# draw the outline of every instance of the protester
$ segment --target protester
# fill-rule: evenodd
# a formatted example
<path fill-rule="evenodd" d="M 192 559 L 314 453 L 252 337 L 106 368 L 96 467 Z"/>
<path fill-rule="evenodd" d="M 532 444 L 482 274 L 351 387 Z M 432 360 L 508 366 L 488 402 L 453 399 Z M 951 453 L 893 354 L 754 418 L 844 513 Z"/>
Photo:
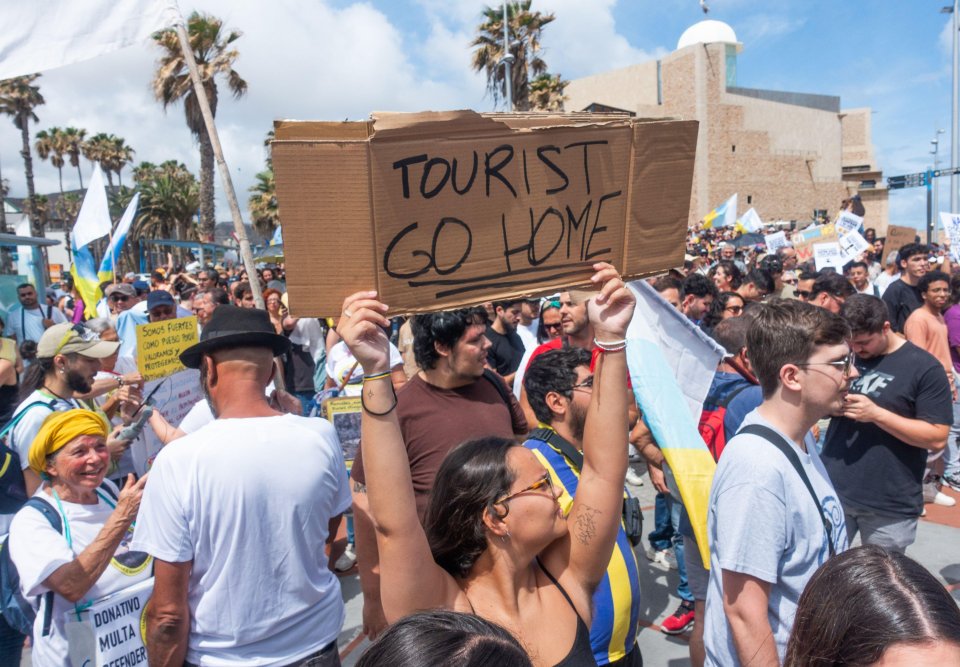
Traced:
<path fill-rule="evenodd" d="M 498 625 L 476 615 L 442 610 L 416 612 L 391 625 L 364 653 L 356 663 L 357 667 L 422 667 L 426 665 L 433 667 L 532 667 L 531 661 L 515 637 Z"/>
<path fill-rule="evenodd" d="M 517 402 L 497 375 L 484 369 L 490 344 L 485 335 L 486 314 L 482 308 L 466 308 L 457 310 L 417 315 L 413 317 L 414 349 L 420 371 L 407 382 L 398 394 L 397 413 L 406 453 L 402 467 L 412 480 L 418 518 L 424 523 L 438 470 L 450 451 L 464 440 L 493 435 L 507 440 L 528 433 L 528 424 Z M 364 598 L 364 631 L 372 638 L 385 628 L 378 572 L 378 544 L 368 509 L 365 464 L 366 453 L 362 448 L 351 470 L 353 505 L 359 571 Z M 387 369 L 395 364 L 392 359 L 384 364 Z"/>
<path fill-rule="evenodd" d="M 866 262 L 860 261 L 855 261 L 846 265 L 845 270 L 845 275 L 857 293 L 874 295 L 880 297 L 880 290 L 870 281 L 869 274 L 869 270 Z"/>
<path fill-rule="evenodd" d="M 811 270 L 804 270 L 799 273 L 797 285 L 794 294 L 799 301 L 809 302 L 815 282 L 821 273 Z"/>
<path fill-rule="evenodd" d="M 137 513 L 147 477 L 135 481 L 131 475 L 122 491 L 105 479 L 112 458 L 105 442 L 110 427 L 101 414 L 85 410 L 71 409 L 47 414 L 30 447 L 27 461 L 32 474 L 45 480 L 32 496 L 49 509 L 45 513 L 28 504 L 17 513 L 10 526 L 9 548 L 11 558 L 20 577 L 20 586 L 25 599 L 39 599 L 30 658 L 33 667 L 58 667 L 69 664 L 66 623 L 72 610 L 83 608 L 93 601 L 147 579 L 152 575 L 149 555 L 130 549 L 131 527 Z M 51 513 L 62 521 L 59 531 L 51 522 L 46 513 Z"/>
<path fill-rule="evenodd" d="M 895 333 L 902 333 L 905 322 L 911 313 L 922 305 L 922 299 L 918 287 L 919 280 L 929 271 L 929 248 L 923 244 L 909 243 L 900 248 L 897 261 L 900 269 L 900 279 L 892 281 L 884 292 L 882 297 L 888 308 L 891 326 Z"/>
<path fill-rule="evenodd" d="M 605 350 L 595 365 L 595 385 L 586 419 L 584 438 L 584 464 L 569 520 L 563 518 L 550 475 L 531 452 L 508 439 L 488 437 L 466 442 L 450 452 L 438 473 L 425 530 L 420 526 L 400 423 L 395 412 L 398 403 L 385 374 L 388 362 L 385 306 L 374 300 L 374 292 L 357 293 L 346 299 L 338 330 L 362 364 L 367 380 L 363 395 L 362 444 L 369 486 L 369 507 L 375 521 L 380 549 L 383 603 L 389 621 L 420 609 L 473 609 L 522 638 L 536 665 L 591 664 L 593 660 L 587 627 L 593 616 L 590 599 L 610 560 L 621 518 L 626 457 L 627 394 L 624 336 L 635 302 L 612 267 L 599 263 L 593 281 L 602 291 L 589 305 L 588 313 L 599 347 Z M 610 424 L 623 423 L 623 432 Z"/>
<path fill-rule="evenodd" d="M 115 323 L 120 313 L 130 309 L 138 302 L 137 292 L 133 285 L 126 283 L 116 283 L 108 286 L 104 293 L 109 306 L 111 319 Z"/>
<path fill-rule="evenodd" d="M 708 277 L 712 279 L 720 292 L 736 291 L 741 284 L 743 272 L 738 268 L 736 264 L 728 260 L 720 260 L 708 271 Z"/>
<path fill-rule="evenodd" d="M 551 475 L 552 486 L 563 491 L 558 500 L 565 516 L 569 515 L 578 487 L 583 465 L 583 442 L 586 418 L 593 390 L 594 375 L 590 371 L 591 354 L 582 348 L 566 348 L 547 352 L 537 357 L 527 370 L 524 382 L 530 404 L 540 425 L 524 443 Z M 602 580 L 593 595 L 594 620 L 591 625 L 590 640 L 597 665 L 642 665 L 642 655 L 636 643 L 637 626 L 641 597 L 637 559 L 624 525 L 619 525 L 614 551 Z M 629 504 L 629 495 L 625 488 L 625 502 Z"/>
<path fill-rule="evenodd" d="M 941 582 L 918 563 L 902 554 L 875 546 L 864 546 L 852 549 L 829 560 L 817 570 L 800 599 L 784 663 L 785 667 L 827 667 L 839 665 L 960 665 L 960 610 Z"/>
<path fill-rule="evenodd" d="M 711 561 L 705 616 L 706 664 L 721 667 L 752 664 L 777 665 L 783 657 L 797 601 L 810 576 L 830 554 L 846 549 L 847 540 L 838 499 L 816 451 L 810 429 L 823 415 L 840 413 L 849 381 L 857 376 L 846 341 L 850 329 L 838 315 L 794 301 L 782 300 L 758 306 L 747 339 L 747 352 L 763 392 L 763 404 L 747 416 L 740 431 L 727 445 L 719 461 L 710 494 L 708 521 Z M 797 460 L 794 468 L 787 453 Z"/>
<path fill-rule="evenodd" d="M 524 299 L 521 303 L 520 319 L 516 327 L 516 332 L 520 337 L 524 344 L 525 352 L 533 349 L 539 345 L 541 341 L 538 341 L 538 334 L 540 323 L 539 311 L 540 307 L 540 299 Z"/>
<path fill-rule="evenodd" d="M 218 306 L 229 304 L 229 296 L 225 289 L 218 287 L 214 287 L 195 296 L 193 303 L 193 311 L 197 318 L 198 324 L 201 329 L 208 323 L 214 311 Z"/>
<path fill-rule="evenodd" d="M 878 288 L 881 299 L 889 285 L 900 278 L 900 274 L 898 262 L 898 251 L 894 250 L 887 253 L 882 272 L 878 274 L 874 281 L 875 286 Z"/>
<path fill-rule="evenodd" d="M 199 342 L 180 354 L 184 366 L 200 369 L 201 383 L 217 420 L 163 447 L 152 466 L 134 538 L 134 547 L 155 557 L 155 588 L 146 613 L 146 643 L 151 665 L 251 664 L 338 665 L 336 640 L 343 620 L 343 602 L 338 581 L 329 569 L 323 545 L 336 531 L 335 519 L 349 508 L 350 499 L 342 453 L 333 427 L 328 421 L 278 413 L 267 401 L 266 389 L 273 375 L 273 358 L 289 349 L 288 339 L 276 334 L 265 311 L 224 306 L 216 309 Z M 265 442 L 273 449 L 265 454 Z"/>
<path fill-rule="evenodd" d="M 736 292 L 743 298 L 745 302 L 754 301 L 760 301 L 775 290 L 774 280 L 767 271 L 760 269 L 754 269 L 747 272 Z"/>
<path fill-rule="evenodd" d="M 953 407 L 953 421 L 948 438 L 944 458 L 944 468 L 942 481 L 955 491 L 960 492 L 960 439 L 960 275 L 954 275 L 951 280 L 951 293 L 950 306 L 943 315 L 948 329 L 948 339 L 955 383 L 954 388 L 955 397 Z"/>
<path fill-rule="evenodd" d="M 36 289 L 30 283 L 24 283 L 17 286 L 17 295 L 19 304 L 11 309 L 7 314 L 4 336 L 22 343 L 28 340 L 38 343 L 44 331 L 56 324 L 63 323 L 68 320 L 59 309 L 51 305 L 47 305 L 41 308 L 38 302 Z"/>
<path fill-rule="evenodd" d="M 951 390 L 956 398 L 955 381 L 949 343 L 947 326 L 942 313 L 950 298 L 950 276 L 940 271 L 931 271 L 924 275 L 917 284 L 922 300 L 922 306 L 913 311 L 904 323 L 903 332 L 906 339 L 935 357 L 942 365 L 950 383 Z"/>
<path fill-rule="evenodd" d="M 839 274 L 831 270 L 824 270 L 818 274 L 813 283 L 806 301 L 813 305 L 827 310 L 837 315 L 840 311 L 845 300 L 856 292 L 848 281 Z"/>
<path fill-rule="evenodd" d="M 232 293 L 235 306 L 244 308 L 251 309 L 256 307 L 251 287 L 249 282 L 244 281 L 236 284 L 233 288 Z"/>
<path fill-rule="evenodd" d="M 711 310 L 715 300 L 719 297 L 719 293 L 714 283 L 700 273 L 692 273 L 685 278 L 682 286 L 683 298 L 680 309 L 683 314 L 695 324 L 699 325 Z"/>
<path fill-rule="evenodd" d="M 494 319 L 487 324 L 485 334 L 491 345 L 488 352 L 487 361 L 488 365 L 498 373 L 508 385 L 512 384 L 514 377 L 525 351 L 524 342 L 515 329 L 520 321 L 523 300 L 505 300 L 494 302 Z"/>
<path fill-rule="evenodd" d="M 171 294 L 164 290 L 154 290 L 147 296 L 146 305 L 148 316 L 148 321 L 152 323 L 168 320 L 176 319 L 178 316 L 178 310 L 176 302 Z"/>

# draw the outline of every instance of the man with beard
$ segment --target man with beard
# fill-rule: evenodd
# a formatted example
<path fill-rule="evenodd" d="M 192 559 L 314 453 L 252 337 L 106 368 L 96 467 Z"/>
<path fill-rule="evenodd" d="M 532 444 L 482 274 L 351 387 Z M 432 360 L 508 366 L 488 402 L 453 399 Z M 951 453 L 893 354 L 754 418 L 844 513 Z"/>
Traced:
<path fill-rule="evenodd" d="M 41 480 L 28 466 L 29 448 L 46 417 L 53 411 L 76 409 L 98 410 L 92 401 L 88 402 L 76 397 L 91 392 L 95 375 L 101 370 L 101 360 L 117 352 L 120 343 L 100 340 L 97 334 L 78 324 L 63 323 L 52 326 L 43 333 L 38 344 L 36 362 L 30 366 L 21 383 L 21 394 L 24 398 L 15 411 L 13 419 L 19 419 L 11 432 L 10 447 L 19 454 L 28 496 L 33 494 Z M 126 385 L 118 389 L 123 409 L 139 402 L 139 392 L 134 386 Z M 110 437 L 107 443 L 113 457 L 118 459 L 128 444 Z"/>
<path fill-rule="evenodd" d="M 576 492 L 583 463 L 582 444 L 587 412 L 592 394 L 594 377 L 590 369 L 591 355 L 586 349 L 569 347 L 543 353 L 532 362 L 524 378 L 528 401 L 542 428 L 533 431 L 524 444 L 550 473 L 553 486 L 566 492 L 558 499 L 565 514 L 569 513 Z M 640 603 L 639 569 L 631 541 L 621 523 L 612 557 L 603 579 L 593 595 L 594 618 L 590 630 L 590 642 L 597 665 L 642 665 L 642 658 L 636 640 Z"/>
<path fill-rule="evenodd" d="M 494 318 L 492 322 L 487 324 L 485 335 L 491 344 L 487 357 L 488 365 L 501 375 L 508 385 L 512 384 L 513 379 L 525 351 L 525 346 L 516 329 L 521 317 L 522 300 L 508 300 L 494 302 Z"/>
<path fill-rule="evenodd" d="M 67 322 L 66 318 L 60 310 L 54 306 L 46 305 L 42 309 L 38 301 L 37 292 L 33 285 L 25 283 L 17 286 L 17 293 L 19 305 L 11 309 L 8 315 L 4 335 L 14 339 L 20 344 L 28 340 L 38 342 L 45 330 L 56 324 Z"/>
<path fill-rule="evenodd" d="M 274 358 L 289 350 L 289 339 L 277 334 L 265 310 L 221 306 L 216 310 L 198 342 L 179 355 L 185 367 L 199 369 L 201 385 L 216 419 L 196 432 L 165 445 L 154 462 L 139 513 L 132 547 L 155 557 L 155 587 L 145 617 L 145 640 L 152 665 L 262 664 L 338 666 L 336 641 L 345 612 L 339 584 L 328 566 L 323 546 L 351 503 L 345 465 L 334 428 L 328 421 L 279 413 L 269 403 L 265 391 L 273 376 Z"/>
<path fill-rule="evenodd" d="M 508 438 L 527 434 L 527 422 L 516 400 L 498 375 L 484 368 L 491 345 L 485 334 L 487 315 L 482 306 L 413 316 L 414 355 L 420 371 L 409 379 L 397 395 L 397 414 L 407 450 L 419 517 L 424 521 L 436 475 L 443 460 L 452 448 L 467 440 L 493 435 Z M 362 451 L 359 451 L 351 470 L 357 558 L 364 600 L 363 613 L 363 630 L 371 639 L 386 627 L 380 595 L 379 562 L 376 537 L 367 501 Z"/>

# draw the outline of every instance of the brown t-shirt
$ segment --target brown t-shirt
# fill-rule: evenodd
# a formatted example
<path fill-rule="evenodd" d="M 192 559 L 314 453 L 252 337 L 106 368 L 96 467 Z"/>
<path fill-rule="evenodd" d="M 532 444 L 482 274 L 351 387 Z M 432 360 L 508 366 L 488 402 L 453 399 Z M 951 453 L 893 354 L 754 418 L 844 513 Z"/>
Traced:
<path fill-rule="evenodd" d="M 933 355 L 943 365 L 949 379 L 953 382 L 953 364 L 951 359 L 947 325 L 942 315 L 936 315 L 930 312 L 924 307 L 920 307 L 912 312 L 904 324 L 904 335 L 909 341 Z"/>
<path fill-rule="evenodd" d="M 521 408 L 512 393 L 503 384 L 504 392 L 510 401 L 509 406 L 490 381 L 483 376 L 472 384 L 454 389 L 442 389 L 429 384 L 415 374 L 398 392 L 397 413 L 404 442 L 407 450 L 418 513 L 422 524 L 425 520 L 429 499 L 439 467 L 450 450 L 465 441 L 482 437 L 495 436 L 513 439 L 517 435 L 526 435 L 528 429 Z M 365 485 L 362 449 L 358 453 L 351 470 L 351 479 Z"/>

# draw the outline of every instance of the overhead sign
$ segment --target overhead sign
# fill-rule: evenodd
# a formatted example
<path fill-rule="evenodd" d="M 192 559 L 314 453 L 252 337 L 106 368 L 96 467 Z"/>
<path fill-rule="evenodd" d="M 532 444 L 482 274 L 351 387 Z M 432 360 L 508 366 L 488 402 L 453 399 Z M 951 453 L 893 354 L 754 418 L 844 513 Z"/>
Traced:
<path fill-rule="evenodd" d="M 180 353 L 197 342 L 198 338 L 197 320 L 195 316 L 186 317 L 141 325 L 136 327 L 137 347 L 137 366 L 140 373 L 146 381 L 165 377 L 186 369 L 179 360 Z"/>
<path fill-rule="evenodd" d="M 300 316 L 338 316 L 344 297 L 358 290 L 375 288 L 392 313 L 423 312 L 587 284 L 595 262 L 610 261 L 627 277 L 663 271 L 683 262 L 698 125 L 693 121 L 641 121 L 620 116 L 570 115 L 486 115 L 462 111 L 413 114 L 378 114 L 368 123 L 277 122 L 272 150 L 279 206 L 284 223 L 287 281 L 291 311 Z"/>

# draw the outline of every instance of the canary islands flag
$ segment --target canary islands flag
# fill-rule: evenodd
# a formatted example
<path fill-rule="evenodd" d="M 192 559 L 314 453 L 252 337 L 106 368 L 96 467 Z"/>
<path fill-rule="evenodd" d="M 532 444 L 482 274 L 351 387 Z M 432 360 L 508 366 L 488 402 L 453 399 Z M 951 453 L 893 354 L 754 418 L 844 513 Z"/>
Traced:
<path fill-rule="evenodd" d="M 700 414 L 717 366 L 726 351 L 666 301 L 645 281 L 635 281 L 628 285 L 637 297 L 636 311 L 627 332 L 627 359 L 631 382 L 637 403 L 672 472 L 690 520 L 703 561 L 709 569 L 709 551 L 707 537 L 707 514 L 709 495 L 716 464 L 698 430 Z"/>
<path fill-rule="evenodd" d="M 709 212 L 704 218 L 702 227 L 706 230 L 715 226 L 720 227 L 732 227 L 736 224 L 737 218 L 737 194 L 735 193 L 723 204 Z"/>
<path fill-rule="evenodd" d="M 128 204 L 124 213 L 117 225 L 110 242 L 102 259 L 98 272 L 100 282 L 114 280 L 114 265 L 117 258 L 122 249 L 136 214 L 141 193 L 137 192 Z"/>

